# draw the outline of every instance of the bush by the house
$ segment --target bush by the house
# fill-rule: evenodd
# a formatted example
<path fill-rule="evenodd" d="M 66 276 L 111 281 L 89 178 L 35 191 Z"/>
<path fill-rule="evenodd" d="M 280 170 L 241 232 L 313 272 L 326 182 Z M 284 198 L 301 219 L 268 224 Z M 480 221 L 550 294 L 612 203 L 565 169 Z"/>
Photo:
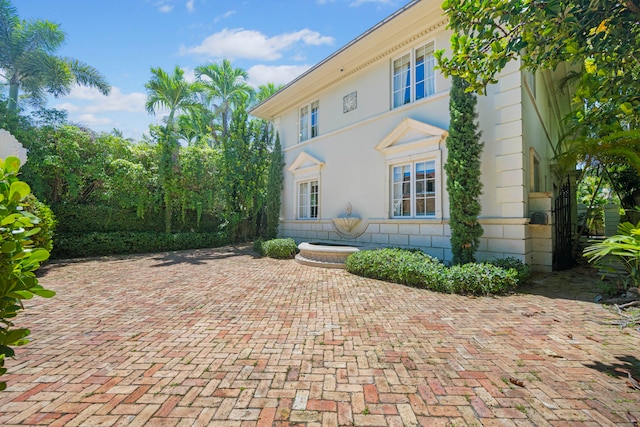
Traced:
<path fill-rule="evenodd" d="M 396 283 L 419 287 L 425 287 L 425 281 L 428 270 L 437 270 L 439 267 L 439 261 L 422 252 L 393 248 L 387 248 L 376 250 L 365 250 L 357 252 L 349 256 L 346 261 L 346 267 L 348 271 L 354 274 L 370 278 L 390 281 Z"/>
<path fill-rule="evenodd" d="M 447 272 L 447 283 L 449 287 L 448 291 L 452 293 L 463 294 L 483 295 L 494 294 L 502 294 L 514 289 L 519 284 L 517 279 L 518 271 L 512 268 L 506 269 L 487 263 L 468 263 L 463 265 L 455 265 L 449 268 Z"/>
<path fill-rule="evenodd" d="M 360 251 L 349 256 L 346 261 L 346 268 L 350 273 L 362 276 L 441 292 L 480 295 L 505 293 L 515 288 L 519 283 L 519 272 L 514 261 L 510 261 L 515 267 L 505 268 L 488 263 L 477 264 L 472 263 L 450 267 L 445 266 L 436 259 L 419 251 L 413 251 L 402 249 L 377 249 Z"/>
<path fill-rule="evenodd" d="M 520 260 L 514 257 L 505 257 L 507 258 L 495 259 L 486 263 L 508 270 L 509 269 L 515 269 L 517 272 L 517 279 L 519 284 L 525 283 L 530 277 L 532 273 L 530 266 L 525 264 Z"/>
<path fill-rule="evenodd" d="M 297 246 L 294 240 L 290 238 L 281 238 L 279 239 L 274 239 L 262 242 L 261 247 L 261 254 L 262 254 L 268 257 L 280 259 L 290 259 L 295 257 Z"/>
<path fill-rule="evenodd" d="M 57 259 L 107 255 L 157 252 L 216 247 L 223 246 L 229 242 L 223 233 L 195 233 L 129 232 L 92 232 L 90 233 L 55 233 L 55 246 L 52 257 Z"/>

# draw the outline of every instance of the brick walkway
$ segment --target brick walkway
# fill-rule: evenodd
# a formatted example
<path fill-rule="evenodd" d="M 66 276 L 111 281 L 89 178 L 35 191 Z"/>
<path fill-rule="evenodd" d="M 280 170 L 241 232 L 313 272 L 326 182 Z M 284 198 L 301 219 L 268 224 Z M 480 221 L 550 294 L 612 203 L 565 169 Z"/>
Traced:
<path fill-rule="evenodd" d="M 640 420 L 640 393 L 625 386 L 626 370 L 640 378 L 640 332 L 592 322 L 611 318 L 612 314 L 592 301 L 598 290 L 591 275 L 579 270 L 539 277 L 521 294 L 496 298 L 473 298 L 435 293 L 353 276 L 343 271 L 311 268 L 288 261 L 256 258 L 242 249 L 218 249 L 50 264 L 43 272 L 41 284 L 58 292 L 56 299 L 31 299 L 21 320 L 32 329 L 31 343 L 18 351 L 18 359 L 7 361 L 9 389 L 0 393 L 0 425 L 101 426 L 329 426 L 344 425 L 367 426 L 631 426 L 626 413 Z"/>

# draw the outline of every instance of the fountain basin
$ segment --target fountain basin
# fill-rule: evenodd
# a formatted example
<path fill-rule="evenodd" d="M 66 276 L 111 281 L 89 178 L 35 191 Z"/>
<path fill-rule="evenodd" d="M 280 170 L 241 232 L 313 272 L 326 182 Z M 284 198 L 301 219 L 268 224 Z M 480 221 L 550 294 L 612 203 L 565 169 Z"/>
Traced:
<path fill-rule="evenodd" d="M 314 242 L 304 242 L 298 245 L 299 253 L 295 256 L 296 261 L 304 265 L 328 268 L 345 268 L 345 262 L 347 257 L 353 253 L 359 251 L 358 247 L 334 243 Z"/>

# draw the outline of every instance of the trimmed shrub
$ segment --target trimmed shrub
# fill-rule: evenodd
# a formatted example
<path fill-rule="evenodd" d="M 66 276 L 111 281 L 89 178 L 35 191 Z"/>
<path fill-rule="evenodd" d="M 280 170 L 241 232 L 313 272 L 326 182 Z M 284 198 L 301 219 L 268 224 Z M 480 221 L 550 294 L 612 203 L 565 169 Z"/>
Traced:
<path fill-rule="evenodd" d="M 517 275 L 517 271 L 511 268 L 505 269 L 491 264 L 483 263 L 469 263 L 462 265 L 455 265 L 448 269 L 448 283 L 450 287 L 449 292 L 460 294 L 486 295 L 491 294 L 503 294 L 515 288 L 518 284 Z"/>
<path fill-rule="evenodd" d="M 262 243 L 262 253 L 268 257 L 279 259 L 291 259 L 295 257 L 297 246 L 294 240 L 290 238 L 281 238 L 279 239 L 274 239 L 266 241 Z"/>
<path fill-rule="evenodd" d="M 228 241 L 223 233 L 173 233 L 151 232 L 94 232 L 90 233 L 55 233 L 56 243 L 52 257 L 59 259 L 121 254 L 146 253 L 216 247 L 226 245 Z"/>
<path fill-rule="evenodd" d="M 97 232 L 164 232 L 165 228 L 164 221 L 164 215 L 160 212 L 147 212 L 144 217 L 137 216 L 135 208 L 128 209 L 102 205 L 59 203 L 51 206 L 55 214 L 58 223 L 57 230 L 64 233 Z M 220 228 L 219 220 L 211 214 L 203 212 L 199 222 L 195 211 L 189 211 L 185 213 L 185 218 L 178 219 L 176 211 L 173 231 L 178 233 L 185 232 L 217 232 Z"/>
<path fill-rule="evenodd" d="M 434 269 L 434 265 L 440 264 L 438 260 L 420 251 L 415 251 L 393 248 L 386 248 L 375 250 L 365 250 L 354 253 L 347 258 L 346 263 L 346 268 L 350 273 L 370 278 L 385 280 L 397 283 L 418 287 L 425 287 L 425 273 L 427 270 Z"/>
<path fill-rule="evenodd" d="M 253 245 L 253 250 L 260 256 L 265 256 L 263 248 L 264 240 L 260 238 L 258 238 L 254 240 Z"/>
<path fill-rule="evenodd" d="M 26 205 L 24 210 L 33 214 L 38 218 L 37 226 L 40 228 L 40 232 L 33 236 L 32 237 L 34 247 L 44 249 L 51 253 L 53 248 L 53 237 L 57 222 L 53 212 L 48 205 L 38 201 L 36 197 L 31 194 L 26 198 Z"/>
<path fill-rule="evenodd" d="M 346 259 L 346 268 L 350 273 L 365 277 L 387 281 L 441 292 L 480 295 L 505 293 L 515 288 L 518 284 L 518 270 L 514 268 L 504 268 L 486 263 L 481 264 L 471 263 L 455 266 L 448 268 L 436 259 L 420 251 L 400 249 L 379 249 L 355 252 Z"/>
<path fill-rule="evenodd" d="M 525 283 L 531 276 L 532 272 L 530 266 L 525 264 L 520 260 L 514 257 L 507 257 L 505 258 L 492 260 L 487 262 L 487 263 L 507 270 L 512 269 L 516 270 L 518 283 L 521 284 Z"/>

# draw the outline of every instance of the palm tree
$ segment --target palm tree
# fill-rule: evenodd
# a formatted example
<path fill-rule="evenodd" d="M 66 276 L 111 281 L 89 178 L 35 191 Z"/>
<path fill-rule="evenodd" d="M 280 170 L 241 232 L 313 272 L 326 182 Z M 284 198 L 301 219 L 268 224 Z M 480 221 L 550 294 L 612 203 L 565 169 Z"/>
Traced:
<path fill-rule="evenodd" d="M 195 72 L 198 82 L 198 90 L 201 92 L 206 103 L 212 105 L 214 114 L 220 117 L 222 124 L 222 131 L 221 135 L 224 139 L 229 133 L 229 119 L 234 108 L 239 104 L 247 100 L 253 93 L 253 89 L 245 82 L 248 77 L 247 72 L 239 68 L 233 68 L 229 60 L 224 59 L 221 65 L 213 63 L 196 67 Z"/>
<path fill-rule="evenodd" d="M 105 78 L 94 68 L 73 58 L 55 56 L 54 52 L 65 42 L 65 34 L 57 24 L 44 20 L 20 20 L 16 10 L 8 0 L 0 0 L 0 75 L 9 85 L 9 94 L 8 111 L 17 111 L 19 90 L 22 89 L 29 98 L 31 103 L 36 106 L 44 104 L 47 92 L 57 97 L 68 94 L 73 86 L 77 84 L 96 88 L 105 95 L 109 94 L 111 88 Z"/>
<path fill-rule="evenodd" d="M 212 114 L 209 110 L 202 106 L 199 105 L 195 108 L 191 109 L 187 112 L 178 116 L 177 119 L 177 129 L 176 131 L 180 139 L 186 141 L 189 146 L 193 145 L 204 144 L 212 147 L 211 129 L 210 124 L 213 120 Z"/>
<path fill-rule="evenodd" d="M 151 114 L 155 115 L 158 110 L 162 109 L 170 111 L 165 121 L 168 127 L 173 129 L 174 119 L 177 112 L 187 112 L 197 104 L 195 100 L 192 85 L 184 79 L 184 71 L 177 65 L 171 75 L 161 68 L 151 68 L 152 77 L 150 81 L 145 84 L 147 91 L 147 99 L 145 105 L 146 110 Z"/>
<path fill-rule="evenodd" d="M 195 107 L 195 102 L 191 84 L 184 79 L 184 71 L 177 65 L 171 75 L 160 68 L 151 68 L 152 78 L 144 85 L 147 90 L 146 110 L 151 114 L 156 114 L 156 110 L 163 109 L 168 110 L 169 114 L 165 119 L 166 127 L 164 131 L 160 133 L 160 141 L 161 159 L 159 171 L 164 194 L 165 210 L 165 232 L 170 233 L 172 226 L 172 198 L 171 194 L 174 168 L 177 162 L 178 148 L 177 138 L 175 133 L 174 118 L 177 112 L 186 112 Z"/>
<path fill-rule="evenodd" d="M 262 85 L 258 86 L 258 90 L 255 95 L 255 105 L 259 104 L 266 100 L 280 90 L 284 85 L 279 85 L 277 86 L 273 83 L 267 83 L 266 85 Z M 270 142 L 272 140 L 273 132 L 273 123 L 265 120 L 265 133 Z"/>

